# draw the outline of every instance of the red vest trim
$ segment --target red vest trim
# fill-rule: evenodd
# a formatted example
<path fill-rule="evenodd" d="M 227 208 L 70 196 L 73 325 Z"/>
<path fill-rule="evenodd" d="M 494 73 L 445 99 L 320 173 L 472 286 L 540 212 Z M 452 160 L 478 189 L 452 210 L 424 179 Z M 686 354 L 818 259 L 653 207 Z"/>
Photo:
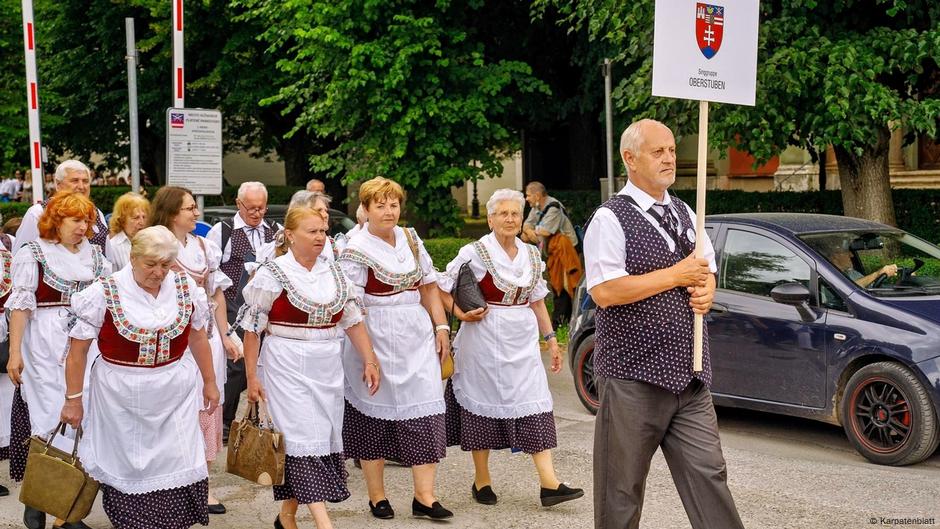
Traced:
<path fill-rule="evenodd" d="M 309 314 L 297 308 L 290 303 L 286 289 L 274 300 L 269 315 L 268 323 L 274 325 L 304 328 L 322 329 L 333 328 L 341 320 L 343 313 L 343 309 L 333 315 L 329 324 L 320 326 L 308 325 Z"/>
<path fill-rule="evenodd" d="M 395 291 L 395 287 L 379 280 L 376 276 L 373 270 L 369 267 L 367 282 L 364 289 L 365 293 L 374 296 L 385 296 L 394 295 L 403 292 L 417 290 L 420 282 L 420 280 L 415 282 L 411 286 L 397 292 Z"/>
<path fill-rule="evenodd" d="M 143 364 L 139 362 L 139 351 L 140 345 L 121 336 L 115 324 L 110 311 L 106 310 L 103 324 L 98 337 L 98 344 L 102 357 L 107 361 L 114 364 L 146 368 L 158 367 L 176 362 L 182 357 L 188 346 L 189 333 L 191 322 L 187 323 L 182 333 L 177 337 L 170 340 L 170 355 L 166 361 L 152 364 Z"/>
<path fill-rule="evenodd" d="M 501 290 L 496 286 L 492 275 L 487 271 L 483 278 L 480 280 L 479 285 L 486 301 L 488 304 L 504 306 L 521 306 L 529 304 L 527 299 L 520 300 L 522 289 L 518 289 L 512 303 L 504 303 L 504 296 L 507 294 Z"/>

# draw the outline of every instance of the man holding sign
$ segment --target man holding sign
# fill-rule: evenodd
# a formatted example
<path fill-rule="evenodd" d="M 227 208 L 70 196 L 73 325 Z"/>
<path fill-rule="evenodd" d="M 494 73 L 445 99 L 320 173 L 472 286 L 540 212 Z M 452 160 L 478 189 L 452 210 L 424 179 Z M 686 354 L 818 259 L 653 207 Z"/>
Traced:
<path fill-rule="evenodd" d="M 703 232 L 703 258 L 695 258 L 695 214 L 689 206 L 666 192 L 676 179 L 675 139 L 669 128 L 654 120 L 641 120 L 629 126 L 621 136 L 620 153 L 629 175 L 629 184 L 597 210 L 589 223 L 584 242 L 587 288 L 597 304 L 594 365 L 600 401 L 596 424 L 594 452 L 595 529 L 639 528 L 649 463 L 657 448 L 661 447 L 693 529 L 734 529 L 743 527 L 726 481 L 726 468 L 721 449 L 715 413 L 710 392 L 711 371 L 705 332 L 702 371 L 693 370 L 694 315 L 707 313 L 714 297 L 716 265 L 712 245 Z"/>

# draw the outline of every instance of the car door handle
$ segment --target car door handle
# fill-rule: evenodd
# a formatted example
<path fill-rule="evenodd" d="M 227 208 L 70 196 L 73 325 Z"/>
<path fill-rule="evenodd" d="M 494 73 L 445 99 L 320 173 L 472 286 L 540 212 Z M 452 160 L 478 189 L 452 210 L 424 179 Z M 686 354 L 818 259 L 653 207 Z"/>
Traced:
<path fill-rule="evenodd" d="M 717 313 L 724 313 L 728 312 L 728 307 L 724 305 L 717 303 L 713 303 L 710 309 L 710 312 Z"/>

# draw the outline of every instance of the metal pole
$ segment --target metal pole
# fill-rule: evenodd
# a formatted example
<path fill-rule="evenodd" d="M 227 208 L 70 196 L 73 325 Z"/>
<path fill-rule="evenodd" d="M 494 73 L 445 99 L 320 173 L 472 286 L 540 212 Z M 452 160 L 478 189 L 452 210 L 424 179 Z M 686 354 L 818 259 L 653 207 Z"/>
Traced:
<path fill-rule="evenodd" d="M 130 166 L 132 191 L 140 192 L 140 174 L 139 151 L 138 121 L 137 86 L 137 53 L 136 49 L 134 19 L 125 17 L 126 33 L 126 51 L 129 105 L 130 141 Z"/>
<path fill-rule="evenodd" d="M 32 0 L 21 0 L 22 10 L 25 66 L 26 74 L 26 92 L 30 146 L 32 189 L 34 203 L 42 201 L 44 197 L 43 150 L 41 146 L 39 106 L 38 101 L 38 89 L 35 48 L 35 37 Z"/>
<path fill-rule="evenodd" d="M 611 68 L 611 62 L 609 58 L 604 59 L 603 73 L 605 82 L 605 111 L 606 133 L 606 155 L 608 187 L 608 198 L 613 197 L 616 192 L 613 164 L 613 132 L 611 90 L 612 81 Z"/>

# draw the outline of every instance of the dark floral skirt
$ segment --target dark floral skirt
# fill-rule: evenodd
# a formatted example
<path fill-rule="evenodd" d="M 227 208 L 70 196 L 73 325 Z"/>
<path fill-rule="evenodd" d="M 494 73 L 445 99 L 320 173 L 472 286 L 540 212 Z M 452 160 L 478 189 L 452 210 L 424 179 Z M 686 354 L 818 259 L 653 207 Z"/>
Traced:
<path fill-rule="evenodd" d="M 463 451 L 504 449 L 509 448 L 522 451 L 528 454 L 533 454 L 557 447 L 557 439 L 553 412 L 547 412 L 516 418 L 503 419 L 486 417 L 471 413 L 461 406 L 455 396 L 452 386 L 452 382 L 448 381 L 445 391 L 447 446 L 460 446 Z"/>
<path fill-rule="evenodd" d="M 446 454 L 445 414 L 440 414 L 404 420 L 385 420 L 364 415 L 347 401 L 345 407 L 343 430 L 344 457 L 364 460 L 391 459 L 405 466 L 415 466 L 439 462 Z"/>
<path fill-rule="evenodd" d="M 348 474 L 345 465 L 345 460 L 342 453 L 335 453 L 325 456 L 312 456 L 298 457 L 287 455 L 285 463 L 285 480 L 283 485 L 273 486 L 274 500 L 282 500 L 295 499 L 301 504 L 307 504 L 325 502 L 337 503 L 347 499 L 350 495 L 346 485 Z"/>
<path fill-rule="evenodd" d="M 114 527 L 120 529 L 186 529 L 196 524 L 209 525 L 208 503 L 208 478 L 198 482 L 182 487 L 139 494 L 125 494 L 106 484 L 100 486 L 104 510 Z"/>

